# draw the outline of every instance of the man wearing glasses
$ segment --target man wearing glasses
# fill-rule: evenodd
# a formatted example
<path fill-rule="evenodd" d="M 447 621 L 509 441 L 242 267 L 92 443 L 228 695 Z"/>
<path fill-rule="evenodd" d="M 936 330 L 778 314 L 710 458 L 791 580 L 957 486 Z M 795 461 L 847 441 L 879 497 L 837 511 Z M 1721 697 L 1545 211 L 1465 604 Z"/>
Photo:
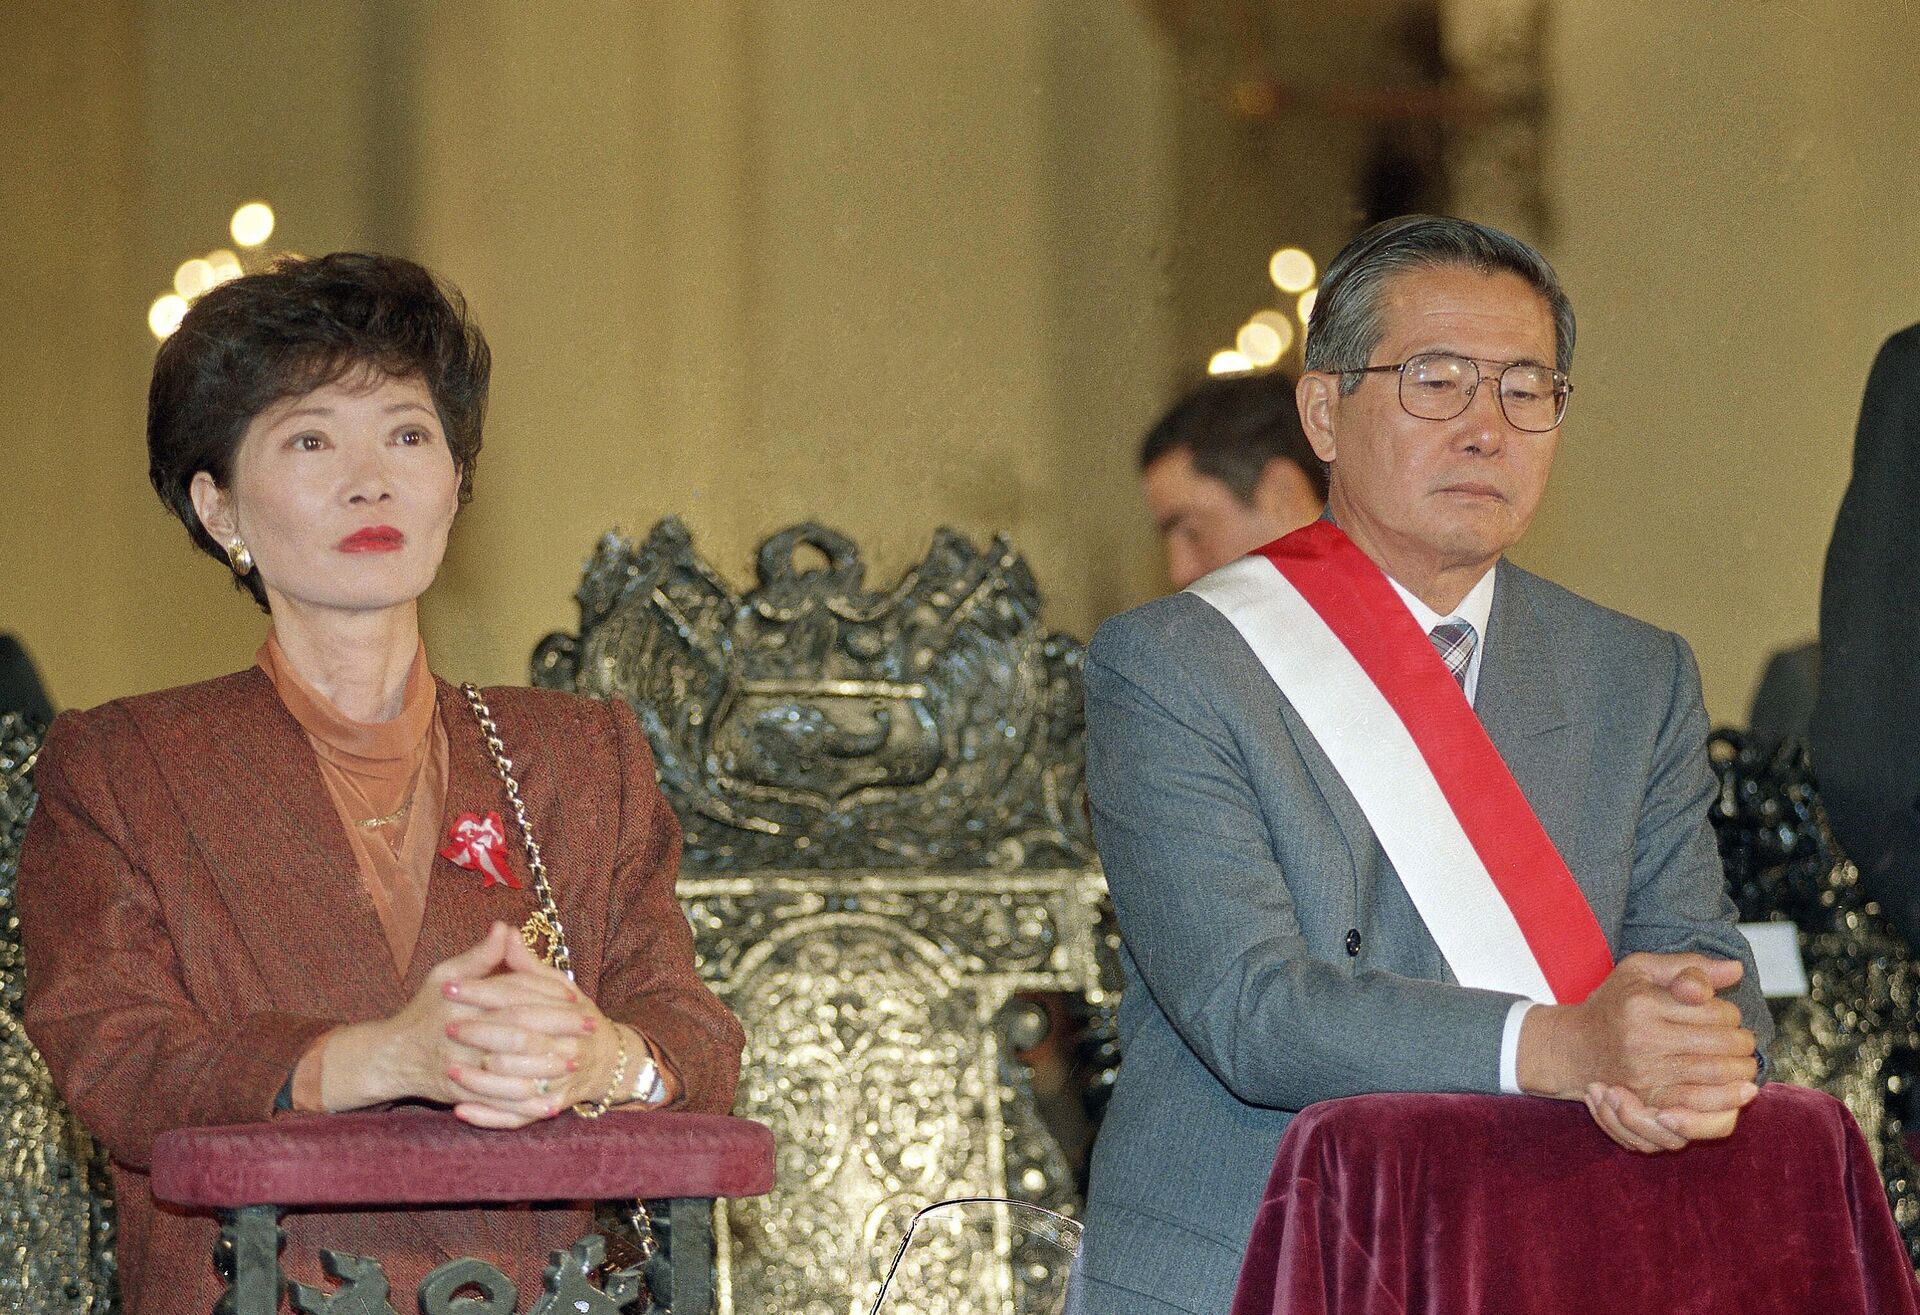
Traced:
<path fill-rule="evenodd" d="M 1657 1153 L 1729 1133 L 1760 1078 L 1756 1046 L 1771 1029 L 1705 816 L 1713 791 L 1697 668 L 1684 640 L 1585 601 L 1503 560 L 1540 505 L 1569 396 L 1575 317 L 1551 267 L 1522 241 L 1467 221 L 1414 215 L 1358 236 L 1325 272 L 1296 397 L 1307 438 L 1330 471 L 1328 516 L 1100 628 L 1088 657 L 1089 783 L 1097 838 L 1125 942 L 1121 1069 L 1094 1155 L 1085 1243 L 1086 1315 L 1225 1312 L 1276 1146 L 1293 1113 L 1316 1101 L 1381 1091 L 1519 1092 L 1584 1102 L 1600 1132 L 1634 1151 Z"/>

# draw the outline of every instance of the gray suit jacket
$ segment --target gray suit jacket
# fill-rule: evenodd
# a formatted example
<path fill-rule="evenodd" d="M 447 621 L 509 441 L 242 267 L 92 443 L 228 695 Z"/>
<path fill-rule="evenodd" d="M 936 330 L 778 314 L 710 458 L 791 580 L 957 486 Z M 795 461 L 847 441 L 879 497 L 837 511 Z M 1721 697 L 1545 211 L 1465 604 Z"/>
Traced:
<path fill-rule="evenodd" d="M 1132 610 L 1099 628 L 1087 660 L 1088 766 L 1096 835 L 1125 943 L 1121 1072 L 1094 1152 L 1084 1258 L 1087 1315 L 1224 1314 L 1278 1142 L 1294 1112 L 1318 1100 L 1381 1091 L 1497 1092 L 1501 1033 L 1514 996 L 1457 985 L 1350 793 L 1238 633 L 1210 604 L 1184 593 Z M 1763 1043 L 1772 1032 L 1747 945 L 1738 930 L 1706 812 L 1713 790 L 1697 666 L 1681 638 L 1613 612 L 1501 562 L 1476 697 L 1476 711 L 1592 906 L 1614 952 L 1695 950 L 1748 963 L 1736 1001 Z"/>

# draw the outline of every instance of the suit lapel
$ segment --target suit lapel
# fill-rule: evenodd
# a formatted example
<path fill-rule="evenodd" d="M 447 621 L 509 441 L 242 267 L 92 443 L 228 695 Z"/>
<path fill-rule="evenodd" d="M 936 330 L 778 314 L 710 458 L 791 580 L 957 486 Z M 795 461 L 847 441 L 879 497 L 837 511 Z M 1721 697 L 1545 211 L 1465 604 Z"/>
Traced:
<path fill-rule="evenodd" d="M 229 678 L 177 723 L 154 729 L 166 747 L 161 761 L 191 765 L 169 781 L 183 817 L 260 975 L 281 1007 L 291 1012 L 352 1019 L 391 1011 L 403 1002 L 390 948 L 306 734 L 281 703 L 264 672 L 255 667 Z"/>
<path fill-rule="evenodd" d="M 497 812 L 505 825 L 509 867 L 524 889 L 517 891 L 498 885 L 485 888 L 482 876 L 436 854 L 430 873 L 422 927 L 403 983 L 409 996 L 420 987 L 428 971 L 445 959 L 475 946 L 497 919 L 518 927 L 537 906 L 521 838 L 504 787 L 499 780 L 470 705 L 459 689 L 436 677 L 439 716 L 448 738 L 449 754 L 447 790 L 438 834 L 443 845 L 461 814 Z M 517 756 L 511 733 L 503 725 L 509 758 Z M 523 769 L 515 768 L 526 800 L 527 784 Z"/>
<path fill-rule="evenodd" d="M 1567 655 L 1554 652 L 1526 593 L 1526 576 L 1503 559 L 1499 564 L 1475 705 L 1476 712 L 1525 796 L 1563 856 L 1570 852 L 1573 801 L 1570 796 L 1572 733 L 1563 684 Z"/>
<path fill-rule="evenodd" d="M 1353 795 L 1320 745 L 1292 705 L 1283 696 L 1279 705 L 1284 724 L 1325 805 L 1333 817 L 1348 855 L 1349 867 L 1357 882 L 1359 853 L 1377 850 L 1371 827 Z"/>

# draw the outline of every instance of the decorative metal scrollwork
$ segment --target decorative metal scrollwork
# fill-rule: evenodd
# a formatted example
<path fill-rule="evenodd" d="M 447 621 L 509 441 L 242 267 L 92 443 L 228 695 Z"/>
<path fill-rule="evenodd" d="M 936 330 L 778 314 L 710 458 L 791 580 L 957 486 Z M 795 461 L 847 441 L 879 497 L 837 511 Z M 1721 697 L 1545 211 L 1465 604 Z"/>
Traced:
<path fill-rule="evenodd" d="M 913 1213 L 933 1200 L 962 1195 L 1005 1195 L 1070 1214 L 1079 1208 L 1071 1168 L 1035 1109 L 1027 1072 L 1004 1033 L 1016 991 L 1088 991 L 1097 989 L 1099 877 L 1088 872 L 941 874 L 813 871 L 685 878 L 680 888 L 707 980 L 740 1016 L 750 1038 L 738 1109 L 772 1126 L 779 1155 L 776 1190 L 766 1197 L 716 1205 L 723 1312 L 843 1310 L 873 1296 L 881 1264 Z M 999 1258 L 1016 1289 L 1023 1281 L 1009 1257 Z"/>
<path fill-rule="evenodd" d="M 639 1275 L 617 1272 L 604 1276 L 604 1288 L 595 1285 L 591 1277 L 600 1271 L 606 1260 L 605 1239 L 598 1234 L 588 1234 L 565 1252 L 554 1252 L 544 1274 L 544 1291 L 529 1310 L 527 1315 L 617 1315 L 643 1297 L 645 1287 Z M 646 1309 L 654 1309 L 650 1300 Z M 441 1315 L 430 1311 L 426 1315 Z"/>
<path fill-rule="evenodd" d="M 1713 735 L 1710 749 L 1721 792 L 1711 812 L 1732 895 L 1743 921 L 1788 920 L 1797 926 L 1809 984 L 1808 996 L 1772 1002 L 1777 1034 L 1769 1054 L 1774 1078 L 1823 1089 L 1845 1103 L 1875 1151 L 1894 1215 L 1914 1262 L 1920 1265 L 1920 1173 L 1905 1140 L 1906 1116 L 1920 1080 L 1920 973 L 1912 952 L 1861 887 L 1856 868 L 1839 851 L 1820 801 L 1805 742 L 1792 741 L 1769 755 L 1749 748 L 1738 733 L 1722 730 Z"/>
<path fill-rule="evenodd" d="M 339 1285 L 331 1292 L 297 1282 L 286 1285 L 289 1304 L 301 1315 L 397 1315 L 389 1301 L 390 1284 L 380 1263 L 368 1258 L 323 1248 L 319 1254 L 324 1272 Z M 473 1267 L 477 1273 L 460 1272 L 458 1281 L 444 1289 L 448 1294 L 469 1283 L 479 1284 L 487 1294 L 484 1302 L 461 1301 L 461 1315 L 514 1315 L 518 1295 L 513 1284 L 491 1266 L 464 1258 L 439 1267 L 423 1281 L 420 1294 L 422 1309 L 430 1309 L 428 1295 L 439 1292 L 436 1282 L 448 1268 Z M 504 1284 L 505 1305 L 499 1303 L 500 1290 L 491 1280 Z M 442 1300 L 438 1310 L 452 1310 L 451 1302 Z"/>
<path fill-rule="evenodd" d="M 449 1261 L 437 1267 L 423 1279 L 418 1293 L 421 1310 L 428 1315 L 514 1315 L 518 1308 L 517 1286 L 494 1266 L 470 1257 L 464 1257 Z"/>
<path fill-rule="evenodd" d="M 619 1315 L 633 1306 L 633 1315 L 669 1315 L 649 1297 L 643 1306 L 635 1306 L 649 1295 L 640 1275 L 623 1271 L 607 1273 L 596 1283 L 607 1261 L 606 1239 L 595 1232 L 575 1242 L 569 1250 L 551 1252 L 541 1291 L 524 1315 Z M 517 1315 L 519 1296 L 516 1285 L 493 1264 L 464 1256 L 444 1263 L 426 1275 L 419 1287 L 416 1306 L 422 1315 Z M 297 1282 L 286 1285 L 290 1303 L 300 1315 L 397 1315 L 391 1303 L 389 1282 L 378 1260 L 324 1249 L 320 1254 L 324 1270 L 338 1284 L 331 1292 Z M 222 1232 L 229 1263 L 220 1272 L 234 1283 L 241 1264 L 273 1268 L 277 1285 L 278 1262 L 264 1254 L 242 1255 L 247 1242 L 232 1223 Z"/>

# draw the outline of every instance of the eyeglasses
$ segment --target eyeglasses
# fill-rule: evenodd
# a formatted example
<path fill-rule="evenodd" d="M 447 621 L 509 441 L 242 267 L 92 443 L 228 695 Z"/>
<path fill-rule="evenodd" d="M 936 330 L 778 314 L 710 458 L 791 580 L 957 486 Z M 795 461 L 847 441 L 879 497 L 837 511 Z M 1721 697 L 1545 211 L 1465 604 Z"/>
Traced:
<path fill-rule="evenodd" d="M 965 1198 L 934 1203 L 914 1215 L 867 1315 L 908 1315 L 912 1312 L 991 1309 L 1018 1315 L 1059 1315 L 1078 1306 L 1069 1290 L 1077 1287 L 1082 1223 L 1032 1204 L 999 1198 Z M 1006 1267 L 1012 1267 L 1010 1286 Z"/>
<path fill-rule="evenodd" d="M 1438 352 L 1418 354 L 1401 363 L 1336 371 L 1342 374 L 1399 373 L 1398 395 L 1401 406 L 1412 417 L 1437 421 L 1451 420 L 1466 411 L 1484 377 L 1478 363 L 1470 358 Z M 1538 364 L 1488 362 L 1498 366 L 1496 397 L 1504 417 L 1518 430 L 1537 433 L 1550 432 L 1562 423 L 1572 385 L 1566 374 Z"/>

